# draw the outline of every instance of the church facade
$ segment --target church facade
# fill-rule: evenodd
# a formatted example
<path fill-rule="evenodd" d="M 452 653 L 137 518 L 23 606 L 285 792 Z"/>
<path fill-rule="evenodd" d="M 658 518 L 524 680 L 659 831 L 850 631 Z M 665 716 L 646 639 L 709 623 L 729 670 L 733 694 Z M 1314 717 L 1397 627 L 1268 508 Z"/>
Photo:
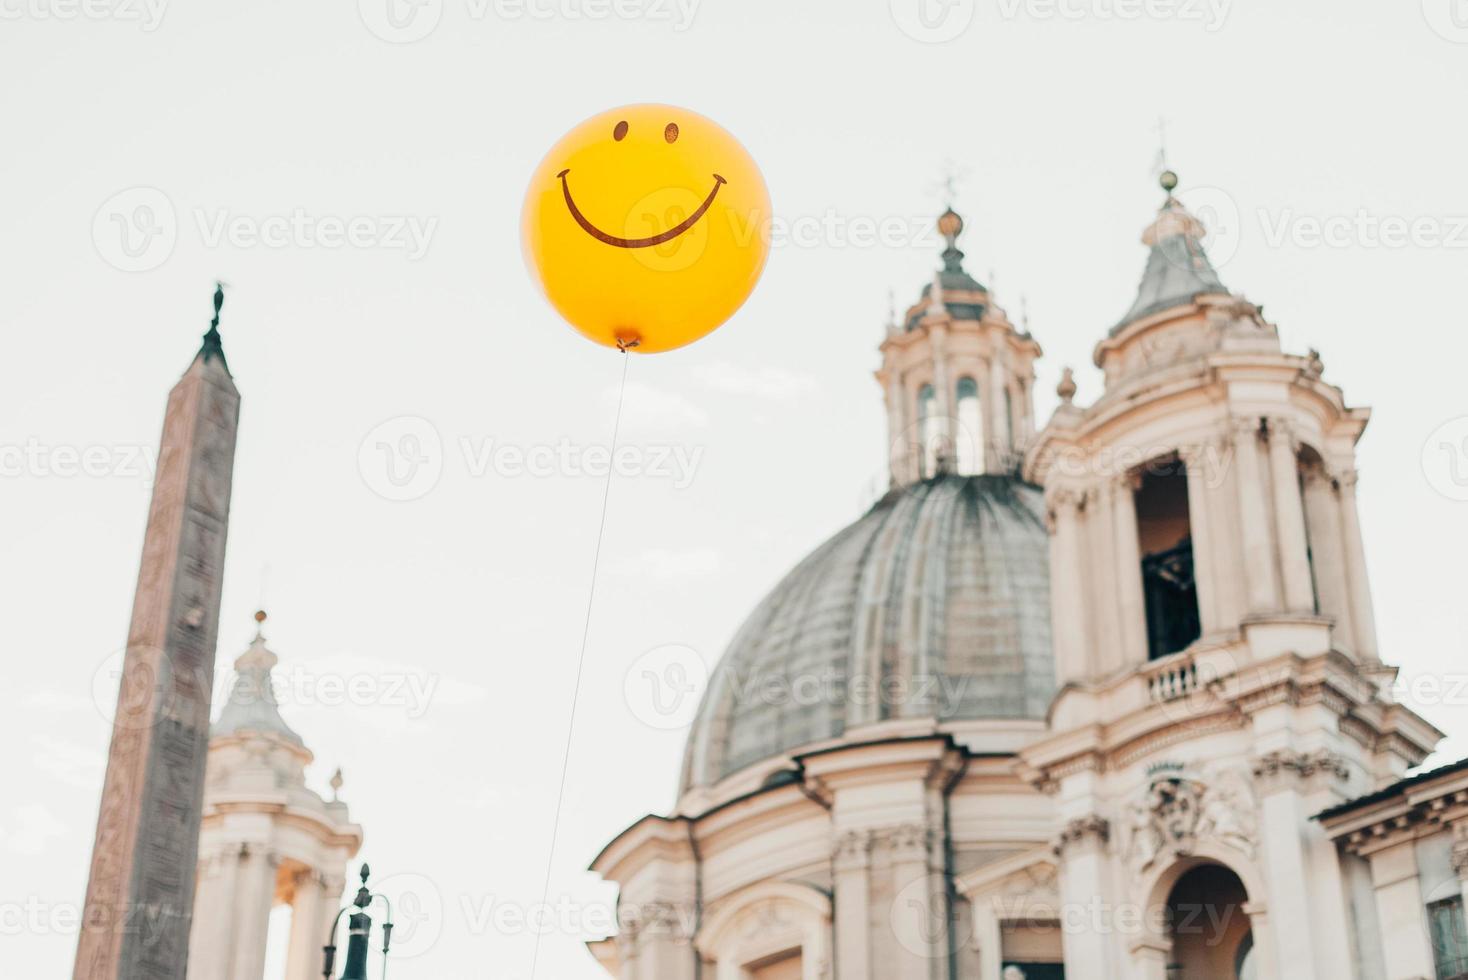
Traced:
<path fill-rule="evenodd" d="M 1355 446 L 1370 416 L 1328 382 L 1319 355 L 1286 352 L 1262 309 L 1224 286 L 1204 251 L 1205 228 L 1175 197 L 1169 172 L 1162 207 L 1142 236 L 1149 254 L 1135 304 L 1094 348 L 1105 391 L 1082 405 L 1067 371 L 1057 411 L 1043 427 L 1033 417 L 1033 366 L 1042 349 L 963 268 L 958 214 L 942 215 L 943 268 L 886 331 L 878 374 L 888 415 L 891 489 L 868 513 L 815 550 L 754 610 L 715 669 L 689 736 L 675 811 L 643 818 L 607 845 L 591 867 L 619 887 L 619 933 L 590 947 L 618 980 L 1174 980 L 1211 978 L 1403 980 L 1468 976 L 1468 765 L 1412 775 L 1443 735 L 1390 695 L 1395 672 L 1379 652 L 1355 493 Z"/>

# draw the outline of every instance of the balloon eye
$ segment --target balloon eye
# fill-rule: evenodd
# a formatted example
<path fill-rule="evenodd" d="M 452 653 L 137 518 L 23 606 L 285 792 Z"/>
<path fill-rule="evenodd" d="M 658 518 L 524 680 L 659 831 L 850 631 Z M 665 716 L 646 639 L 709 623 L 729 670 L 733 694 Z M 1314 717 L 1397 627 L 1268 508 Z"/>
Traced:
<path fill-rule="evenodd" d="M 665 140 L 669 143 L 673 143 L 678 139 L 679 133 L 679 128 L 676 123 L 669 123 L 666 127 L 664 133 Z"/>
<path fill-rule="evenodd" d="M 614 140 L 619 141 L 624 139 L 628 131 L 628 123 L 625 121 L 619 121 L 614 128 Z"/>

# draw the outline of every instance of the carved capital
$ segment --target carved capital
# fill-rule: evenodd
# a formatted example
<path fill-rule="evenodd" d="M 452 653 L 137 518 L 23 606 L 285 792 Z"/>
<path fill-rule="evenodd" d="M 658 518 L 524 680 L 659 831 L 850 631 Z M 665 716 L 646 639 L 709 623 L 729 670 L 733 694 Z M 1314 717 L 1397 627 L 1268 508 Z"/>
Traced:
<path fill-rule="evenodd" d="M 833 852 L 833 860 L 834 868 L 837 872 L 864 869 L 869 867 L 871 858 L 872 836 L 869 831 L 847 831 L 837 838 Z"/>
<path fill-rule="evenodd" d="M 1292 750 L 1282 750 L 1268 753 L 1255 760 L 1252 770 L 1255 778 L 1265 784 L 1273 784 L 1276 788 L 1281 784 L 1321 775 L 1343 781 L 1349 777 L 1349 770 L 1343 758 L 1327 750 L 1304 753 Z"/>
<path fill-rule="evenodd" d="M 1454 870 L 1461 881 L 1468 882 L 1468 842 L 1461 842 L 1452 849 L 1451 859 Z"/>
<path fill-rule="evenodd" d="M 1275 445 L 1277 440 L 1282 440 L 1284 444 L 1294 450 L 1297 444 L 1297 428 L 1294 422 L 1282 416 L 1270 416 L 1265 421 L 1271 444 Z"/>
<path fill-rule="evenodd" d="M 1236 446 L 1247 439 L 1257 439 L 1262 427 L 1262 420 L 1256 416 L 1233 416 L 1228 421 L 1229 432 Z"/>
<path fill-rule="evenodd" d="M 1054 533 L 1061 517 L 1073 518 L 1077 515 L 1085 500 L 1084 494 L 1068 487 L 1056 487 L 1046 493 L 1047 515 L 1047 525 L 1052 534 Z"/>
<path fill-rule="evenodd" d="M 663 939 L 675 942 L 687 942 L 690 938 L 690 924 L 693 918 L 689 909 L 677 903 L 667 902 L 651 902 L 619 907 L 618 912 L 619 927 L 623 935 L 635 944 L 654 939 Z"/>
<path fill-rule="evenodd" d="M 895 857 L 901 859 L 916 860 L 925 859 L 928 854 L 933 835 L 928 828 L 920 824 L 904 824 L 877 831 L 874 836 L 875 841 L 889 848 Z"/>
<path fill-rule="evenodd" d="M 1115 495 L 1134 493 L 1141 487 L 1141 471 L 1134 469 L 1115 474 L 1109 477 L 1110 490 Z"/>
<path fill-rule="evenodd" d="M 1104 818 L 1093 814 L 1085 817 L 1074 819 L 1067 823 L 1053 843 L 1053 851 L 1058 857 L 1072 851 L 1079 852 L 1090 849 L 1104 851 L 1110 839 L 1110 823 Z"/>

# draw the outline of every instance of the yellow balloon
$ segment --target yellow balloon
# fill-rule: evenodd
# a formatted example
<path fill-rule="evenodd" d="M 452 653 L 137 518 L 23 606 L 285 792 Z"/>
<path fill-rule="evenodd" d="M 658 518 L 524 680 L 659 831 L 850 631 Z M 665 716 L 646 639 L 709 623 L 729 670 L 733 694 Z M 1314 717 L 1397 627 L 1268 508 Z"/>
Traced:
<path fill-rule="evenodd" d="M 770 202 L 766 185 L 753 159 L 729 133 L 709 119 L 680 107 L 649 104 L 623 107 L 594 116 L 574 128 L 552 148 L 533 175 L 522 211 L 522 242 L 528 265 L 554 308 L 581 333 L 600 344 L 647 353 L 668 351 L 700 339 L 725 322 L 750 295 L 764 267 L 769 247 Z"/>

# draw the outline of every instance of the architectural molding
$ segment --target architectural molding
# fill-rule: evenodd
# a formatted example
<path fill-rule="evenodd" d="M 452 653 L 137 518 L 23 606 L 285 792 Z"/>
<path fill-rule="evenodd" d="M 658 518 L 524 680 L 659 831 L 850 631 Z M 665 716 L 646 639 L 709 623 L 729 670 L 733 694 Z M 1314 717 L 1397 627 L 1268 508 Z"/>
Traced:
<path fill-rule="evenodd" d="M 1066 824 L 1052 845 L 1052 852 L 1058 857 L 1064 857 L 1069 853 L 1091 851 L 1106 851 L 1111 837 L 1111 825 L 1108 820 L 1098 815 L 1094 814 L 1073 819 Z"/>

